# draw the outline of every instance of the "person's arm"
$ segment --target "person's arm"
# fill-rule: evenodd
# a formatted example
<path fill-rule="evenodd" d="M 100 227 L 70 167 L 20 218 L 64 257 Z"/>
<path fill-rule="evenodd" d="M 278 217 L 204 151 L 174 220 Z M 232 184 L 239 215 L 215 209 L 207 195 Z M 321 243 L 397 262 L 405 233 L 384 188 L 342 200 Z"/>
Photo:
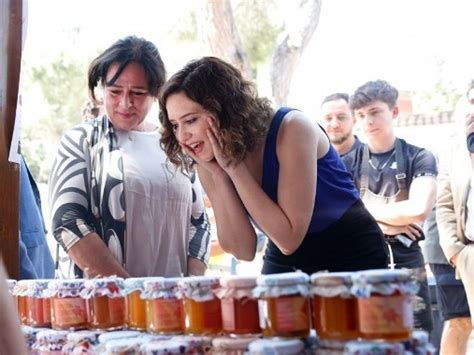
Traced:
<path fill-rule="evenodd" d="M 190 177 L 192 185 L 192 208 L 190 224 L 190 234 L 187 263 L 188 261 L 187 272 L 188 275 L 204 275 L 206 270 L 210 255 L 210 241 L 211 237 L 210 232 L 210 226 L 205 207 L 202 192 L 202 188 L 196 174 L 194 174 Z"/>
<path fill-rule="evenodd" d="M 436 178 L 433 176 L 421 176 L 414 179 L 411 184 L 409 191 L 409 198 L 403 201 L 391 203 L 384 205 L 375 205 L 367 204 L 366 207 L 376 220 L 376 221 L 395 226 L 403 226 L 415 223 L 423 222 L 429 215 L 436 200 Z"/>
<path fill-rule="evenodd" d="M 276 245 L 283 254 L 290 255 L 301 245 L 309 226 L 313 212 L 316 192 L 318 145 L 324 146 L 325 153 L 329 147 L 329 142 L 324 143 L 319 141 L 322 137 L 326 139 L 322 130 L 314 125 L 300 113 L 293 110 L 285 119 L 280 128 L 277 140 L 277 154 L 280 165 L 278 187 L 278 203 L 274 202 L 262 189 L 243 163 L 236 166 L 230 165 L 226 169 L 245 208 L 259 227 Z M 235 234 L 234 238 L 239 240 L 239 234 Z"/>
<path fill-rule="evenodd" d="M 110 276 L 113 275 L 126 278 L 130 276 L 120 264 L 97 233 L 93 232 L 81 238 L 68 250 L 68 254 L 74 262 L 84 273 L 87 278 Z"/>
<path fill-rule="evenodd" d="M 9 293 L 6 283 L 6 273 L 3 264 L 3 262 L 0 258 L 0 354 L 12 354 L 27 355 L 27 349 L 21 330 L 20 323 L 16 309 L 13 303 L 13 299 Z"/>
<path fill-rule="evenodd" d="M 124 277 L 129 276 L 96 232 L 92 224 L 90 193 L 91 185 L 91 158 L 89 154 L 87 135 L 87 129 L 93 128 L 86 125 L 81 125 L 69 131 L 62 137 L 49 181 L 50 204 L 52 223 L 52 232 L 55 238 L 69 255 L 75 264 L 87 273 L 89 277 L 115 275 Z"/>
<path fill-rule="evenodd" d="M 215 169 L 213 174 L 201 165 L 197 167 L 200 181 L 211 203 L 213 209 L 216 222 L 218 240 L 221 247 L 224 251 L 233 255 L 240 260 L 251 261 L 255 257 L 256 247 L 256 236 L 255 231 L 249 220 L 247 213 L 228 175 L 220 168 Z"/>
<path fill-rule="evenodd" d="M 439 172 L 437 182 L 436 220 L 438 227 L 440 244 L 446 257 L 451 263 L 455 265 L 455 256 L 466 246 L 458 239 L 456 211 L 454 207 L 452 185 L 451 187 L 450 166 L 452 157 L 451 154 L 442 154 L 440 158 Z"/>

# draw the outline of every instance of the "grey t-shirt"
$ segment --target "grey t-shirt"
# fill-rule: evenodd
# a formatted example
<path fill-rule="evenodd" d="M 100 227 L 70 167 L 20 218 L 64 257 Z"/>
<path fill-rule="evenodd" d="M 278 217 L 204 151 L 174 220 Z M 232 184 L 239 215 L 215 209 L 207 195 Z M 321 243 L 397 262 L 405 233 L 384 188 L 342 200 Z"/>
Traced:
<path fill-rule="evenodd" d="M 175 277 L 187 273 L 187 259 L 192 203 L 192 186 L 189 178 L 167 164 L 165 154 L 159 145 L 159 131 L 148 132 L 126 131 L 117 131 L 118 145 L 123 152 L 124 182 L 127 222 L 125 249 L 125 268 L 133 277 L 156 276 Z"/>

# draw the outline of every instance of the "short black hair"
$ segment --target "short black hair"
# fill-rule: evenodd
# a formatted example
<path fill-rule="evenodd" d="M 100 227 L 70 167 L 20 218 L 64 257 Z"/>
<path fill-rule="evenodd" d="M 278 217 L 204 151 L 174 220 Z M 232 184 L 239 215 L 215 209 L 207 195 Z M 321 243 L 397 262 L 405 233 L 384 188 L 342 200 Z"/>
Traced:
<path fill-rule="evenodd" d="M 159 91 L 166 81 L 166 72 L 165 67 L 157 48 L 153 43 L 144 39 L 133 36 L 128 36 L 117 41 L 91 62 L 88 74 L 88 85 L 90 96 L 96 102 L 95 89 L 99 83 L 106 85 L 113 85 L 128 64 L 135 62 L 143 67 L 147 79 L 148 89 L 151 96 L 158 97 Z M 113 63 L 117 63 L 119 67 L 113 78 L 107 82 L 105 78 L 110 67 Z"/>
<path fill-rule="evenodd" d="M 346 93 L 333 93 L 333 94 L 326 96 L 323 100 L 321 104 L 322 105 L 327 102 L 339 100 L 343 100 L 347 103 L 349 103 L 349 95 Z"/>
<path fill-rule="evenodd" d="M 396 105 L 398 97 L 398 90 L 386 81 L 382 80 L 377 80 L 375 81 L 370 81 L 357 88 L 353 95 L 351 96 L 350 101 L 350 106 L 351 110 L 359 109 L 368 105 L 376 101 L 381 101 L 387 104 L 391 109 Z"/>

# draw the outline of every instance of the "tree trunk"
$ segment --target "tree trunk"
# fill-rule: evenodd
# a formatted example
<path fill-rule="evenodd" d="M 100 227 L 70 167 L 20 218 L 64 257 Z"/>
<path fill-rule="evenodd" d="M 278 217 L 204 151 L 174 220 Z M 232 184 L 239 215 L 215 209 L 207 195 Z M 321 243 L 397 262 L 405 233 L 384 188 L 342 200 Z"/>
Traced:
<path fill-rule="evenodd" d="M 286 104 L 287 99 L 293 75 L 296 68 L 299 63 L 301 56 L 317 27 L 321 8 L 321 0 L 301 0 L 298 10 L 297 16 L 294 16 L 294 20 L 287 29 L 287 33 L 283 40 L 279 45 L 273 55 L 270 76 L 272 91 L 274 102 L 278 107 Z"/>
<path fill-rule="evenodd" d="M 220 58 L 230 63 L 239 69 L 245 78 L 249 80 L 252 78 L 251 71 L 251 67 L 247 55 L 244 50 L 236 27 L 234 21 L 230 0 L 207 0 L 205 4 L 204 19 L 202 26 L 202 30 L 211 52 L 215 56 Z"/>
<path fill-rule="evenodd" d="M 8 159 L 15 119 L 18 95 L 21 59 L 23 5 L 22 0 L 0 0 L 0 44 L 1 48 L 0 55 L 0 250 L 10 278 L 18 278 L 19 272 L 19 164 L 9 162 Z"/>

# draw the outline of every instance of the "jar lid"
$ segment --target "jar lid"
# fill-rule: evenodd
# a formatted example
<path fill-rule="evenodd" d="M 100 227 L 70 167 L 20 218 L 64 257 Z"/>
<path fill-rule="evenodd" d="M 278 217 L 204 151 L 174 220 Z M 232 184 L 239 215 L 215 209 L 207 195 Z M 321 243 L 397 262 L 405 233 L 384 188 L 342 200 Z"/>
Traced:
<path fill-rule="evenodd" d="M 107 353 L 132 354 L 139 353 L 141 344 L 146 340 L 137 337 L 131 337 L 133 338 L 120 339 L 116 339 L 105 342 L 105 348 Z"/>
<path fill-rule="evenodd" d="M 248 351 L 248 345 L 253 341 L 258 339 L 258 337 L 217 337 L 212 340 L 212 345 L 215 350 L 223 351 L 224 350 L 233 350 Z"/>
<path fill-rule="evenodd" d="M 178 282 L 182 279 L 180 278 L 169 278 L 157 277 L 155 278 L 146 280 L 144 283 L 144 289 L 149 290 L 164 290 L 174 288 L 178 286 Z"/>
<path fill-rule="evenodd" d="M 185 343 L 175 340 L 164 340 L 160 341 L 157 341 L 146 343 L 141 346 L 141 352 L 146 355 L 150 354 L 157 355 L 164 354 L 162 355 L 173 354 L 182 354 L 187 353 L 188 349 Z"/>
<path fill-rule="evenodd" d="M 178 284 L 181 286 L 193 288 L 205 287 L 209 287 L 213 288 L 218 286 L 219 284 L 219 280 L 217 277 L 209 276 L 191 276 L 193 277 L 189 277 L 181 278 Z"/>
<path fill-rule="evenodd" d="M 319 272 L 311 275 L 311 283 L 314 285 L 327 287 L 345 285 L 352 285 L 352 272 Z"/>
<path fill-rule="evenodd" d="M 397 269 L 393 270 L 389 269 L 377 269 L 373 270 L 369 270 L 354 272 L 353 277 L 357 279 L 364 278 L 367 283 L 395 283 L 409 281 L 413 278 L 413 274 L 410 270 L 406 269 Z"/>
<path fill-rule="evenodd" d="M 233 276 L 228 276 L 220 278 L 220 283 L 221 287 L 228 288 L 252 288 L 256 286 L 257 284 L 256 279 L 258 279 L 254 276 L 243 276 L 231 275 Z"/>
<path fill-rule="evenodd" d="M 107 343 L 109 341 L 117 339 L 122 339 L 136 337 L 142 334 L 138 331 L 122 330 L 124 331 L 113 331 L 104 333 L 99 335 L 98 339 L 101 344 Z"/>
<path fill-rule="evenodd" d="M 300 272 L 290 272 L 288 273 L 272 274 L 266 275 L 262 275 L 257 278 L 257 285 L 262 286 L 286 286 L 298 284 L 308 284 L 310 278 L 306 273 Z"/>
<path fill-rule="evenodd" d="M 124 281 L 122 278 L 114 277 L 110 277 L 106 278 L 88 279 L 84 281 L 84 287 L 80 294 L 84 298 L 89 298 L 95 296 L 99 296 L 118 297 L 122 296 L 122 291 L 124 288 Z"/>
<path fill-rule="evenodd" d="M 419 285 L 416 280 L 413 270 L 403 269 L 392 270 L 388 269 L 378 269 L 376 270 L 370 270 L 360 271 L 353 273 L 353 284 L 351 292 L 355 296 L 363 298 L 368 297 L 373 293 L 378 293 L 384 295 L 391 295 L 398 291 L 402 294 L 412 295 L 416 293 L 419 287 Z"/>
<path fill-rule="evenodd" d="M 17 280 L 11 279 L 6 279 L 9 292 L 12 293 L 17 284 Z"/>
<path fill-rule="evenodd" d="M 54 280 L 49 283 L 48 288 L 48 295 L 51 297 L 61 297 L 59 298 L 68 297 L 79 297 L 80 293 L 84 286 L 84 279 L 73 279 L 67 280 Z"/>
<path fill-rule="evenodd" d="M 290 339 L 270 338 L 265 339 L 258 339 L 251 342 L 248 347 L 250 353 L 256 355 L 262 354 L 266 355 L 273 354 L 283 354 L 287 355 L 300 354 L 302 353 L 304 348 L 304 344 L 301 340 L 297 339 Z"/>
<path fill-rule="evenodd" d="M 99 340 L 99 336 L 104 333 L 99 331 L 85 330 L 81 330 L 83 331 L 76 331 L 72 332 L 67 335 L 67 341 L 73 343 L 78 343 L 86 340 L 93 344 L 98 344 Z"/>
<path fill-rule="evenodd" d="M 383 354 L 400 355 L 404 355 L 405 351 L 404 346 L 400 343 L 395 342 L 373 341 L 359 341 L 356 340 L 347 342 L 344 348 L 344 354 Z"/>
<path fill-rule="evenodd" d="M 25 283 L 20 285 L 27 287 L 23 289 L 21 296 L 25 296 L 29 297 L 38 298 L 49 297 L 48 292 L 48 286 L 50 281 L 53 281 L 49 279 L 33 279 L 29 280 L 21 280 L 26 282 Z"/>
<path fill-rule="evenodd" d="M 125 293 L 129 293 L 135 291 L 143 291 L 144 289 L 144 282 L 148 280 L 153 279 L 153 277 L 138 277 L 136 278 L 128 278 L 124 280 L 124 285 Z"/>
<path fill-rule="evenodd" d="M 62 343 L 66 342 L 69 331 L 58 330 L 54 330 L 48 329 L 49 330 L 44 330 L 37 333 L 36 337 L 38 342 L 43 342 L 53 344 Z"/>
<path fill-rule="evenodd" d="M 209 354 L 212 344 L 212 339 L 210 336 L 188 335 L 178 335 L 171 338 L 171 340 L 180 342 L 186 345 L 187 351 L 191 353 Z"/>
<path fill-rule="evenodd" d="M 218 288 L 219 284 L 219 280 L 217 277 L 207 276 L 194 276 L 190 277 L 182 278 L 178 283 L 179 288 L 181 293 L 188 299 L 192 299 L 197 302 L 204 302 L 212 300 L 216 297 L 214 291 Z"/>

